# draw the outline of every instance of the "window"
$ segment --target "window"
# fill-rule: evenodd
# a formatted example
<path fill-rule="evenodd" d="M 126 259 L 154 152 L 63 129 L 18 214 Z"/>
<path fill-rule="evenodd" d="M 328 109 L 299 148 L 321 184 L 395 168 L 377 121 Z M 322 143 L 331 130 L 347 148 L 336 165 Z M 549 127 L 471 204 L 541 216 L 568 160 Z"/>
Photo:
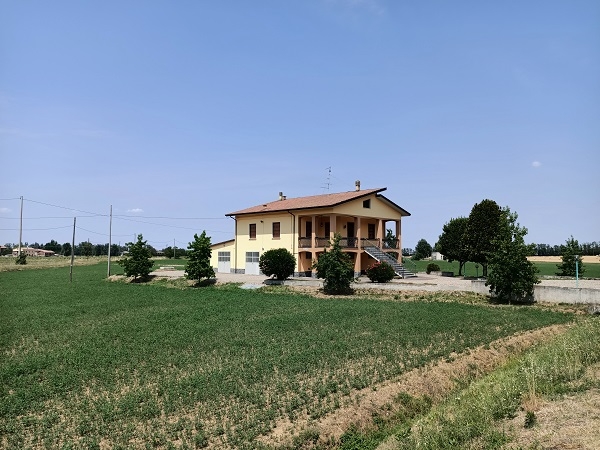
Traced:
<path fill-rule="evenodd" d="M 370 208 L 370 199 L 368 199 L 363 201 L 363 208 Z"/>
<path fill-rule="evenodd" d="M 272 227 L 272 235 L 273 239 L 279 239 L 280 237 L 280 222 L 273 222 Z"/>
<path fill-rule="evenodd" d="M 368 239 L 375 239 L 375 224 L 368 224 Z"/>
<path fill-rule="evenodd" d="M 218 261 L 221 262 L 229 262 L 230 260 L 230 252 L 223 252 L 219 251 L 218 254 Z"/>
<path fill-rule="evenodd" d="M 249 224 L 249 235 L 250 239 L 256 239 L 256 224 Z"/>
<path fill-rule="evenodd" d="M 258 263 L 259 261 L 259 252 L 246 252 L 246 263 Z"/>

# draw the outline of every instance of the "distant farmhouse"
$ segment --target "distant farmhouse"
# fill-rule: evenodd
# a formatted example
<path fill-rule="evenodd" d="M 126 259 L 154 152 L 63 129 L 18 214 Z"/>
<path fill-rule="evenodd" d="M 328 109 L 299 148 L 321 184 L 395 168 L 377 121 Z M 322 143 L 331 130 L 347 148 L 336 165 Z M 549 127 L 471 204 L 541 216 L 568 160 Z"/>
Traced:
<path fill-rule="evenodd" d="M 54 255 L 55 253 L 54 251 L 39 249 L 27 247 L 21 247 L 21 253 L 27 256 L 38 257 L 49 257 Z M 18 256 L 18 246 L 12 250 L 12 256 Z"/>
<path fill-rule="evenodd" d="M 230 213 L 225 215 L 235 219 L 235 239 L 213 244 L 211 263 L 221 273 L 259 274 L 259 259 L 261 254 L 270 249 L 287 248 L 297 259 L 295 276 L 314 276 L 312 264 L 330 245 L 335 233 L 339 233 L 342 237 L 340 244 L 344 252 L 350 255 L 356 276 L 376 261 L 386 261 L 393 265 L 397 273 L 402 276 L 412 275 L 401 266 L 401 217 L 411 216 L 408 212 L 381 194 L 386 188 L 381 188 L 361 190 L 357 180 L 355 191 L 301 197 L 288 199 L 280 191 L 279 199 Z M 386 226 L 389 222 L 396 239 L 386 239 Z"/>

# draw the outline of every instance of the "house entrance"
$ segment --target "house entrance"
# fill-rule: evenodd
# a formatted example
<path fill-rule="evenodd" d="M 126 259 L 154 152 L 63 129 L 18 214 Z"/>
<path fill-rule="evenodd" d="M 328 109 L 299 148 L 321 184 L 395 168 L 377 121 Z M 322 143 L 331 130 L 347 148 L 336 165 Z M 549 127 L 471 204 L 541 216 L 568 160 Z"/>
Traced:
<path fill-rule="evenodd" d="M 355 232 L 355 226 L 354 222 L 348 222 L 347 225 L 347 229 L 348 247 L 355 247 L 356 245 Z"/>
<path fill-rule="evenodd" d="M 256 275 L 260 275 L 259 262 L 259 252 L 246 252 L 245 274 Z"/>
<path fill-rule="evenodd" d="M 220 252 L 222 251 L 218 252 L 218 267 L 217 269 L 218 273 L 230 273 L 230 258 L 231 260 L 230 252 Z"/>

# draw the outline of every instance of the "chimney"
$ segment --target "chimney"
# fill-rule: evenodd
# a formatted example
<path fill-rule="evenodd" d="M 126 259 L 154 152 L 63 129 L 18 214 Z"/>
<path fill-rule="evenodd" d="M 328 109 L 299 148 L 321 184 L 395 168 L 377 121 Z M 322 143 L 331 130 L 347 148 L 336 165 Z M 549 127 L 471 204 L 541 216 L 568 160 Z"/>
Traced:
<path fill-rule="evenodd" d="M 283 196 L 283 192 L 279 192 L 279 200 L 283 200 L 286 198 Z"/>
<path fill-rule="evenodd" d="M 360 180 L 356 180 L 358 181 L 355 181 L 355 189 L 356 191 L 360 191 Z"/>

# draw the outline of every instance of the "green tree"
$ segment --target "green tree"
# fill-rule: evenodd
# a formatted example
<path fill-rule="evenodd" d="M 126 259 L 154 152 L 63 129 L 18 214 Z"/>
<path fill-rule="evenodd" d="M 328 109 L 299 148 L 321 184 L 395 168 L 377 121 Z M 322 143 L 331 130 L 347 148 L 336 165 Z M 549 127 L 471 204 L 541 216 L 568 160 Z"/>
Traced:
<path fill-rule="evenodd" d="M 316 270 L 317 278 L 324 278 L 324 292 L 330 294 L 343 294 L 351 292 L 350 285 L 354 277 L 354 269 L 349 255 L 343 253 L 339 244 L 341 237 L 340 233 L 335 233 L 334 238 L 331 244 L 331 250 L 323 252 L 314 265 Z"/>
<path fill-rule="evenodd" d="M 497 232 L 493 241 L 494 250 L 488 260 L 490 272 L 486 281 L 486 286 L 490 286 L 490 292 L 496 294 L 499 299 L 509 301 L 513 300 L 522 301 L 533 296 L 535 284 L 540 282 L 537 276 L 538 270 L 536 266 L 526 258 L 533 253 L 533 246 L 525 245 L 524 238 L 528 231 L 525 227 L 521 227 L 517 222 L 518 213 L 511 213 L 507 207 L 502 209 Z"/>
<path fill-rule="evenodd" d="M 420 239 L 422 240 L 419 240 L 415 248 L 415 254 L 413 255 L 413 259 L 418 260 L 420 260 L 431 256 L 432 251 L 432 247 L 431 246 L 425 239 Z"/>
<path fill-rule="evenodd" d="M 169 259 L 173 258 L 175 255 L 173 247 L 169 246 L 163 249 L 164 256 L 168 258 Z"/>
<path fill-rule="evenodd" d="M 42 247 L 46 250 L 52 251 L 56 253 L 56 254 L 60 253 L 61 249 L 61 245 L 56 241 L 55 240 L 51 240 L 51 241 L 47 243 Z"/>
<path fill-rule="evenodd" d="M 585 270 L 583 266 L 582 257 L 582 252 L 578 242 L 572 235 L 566 242 L 561 251 L 562 263 L 557 265 L 557 268 L 561 271 L 556 273 L 559 276 L 569 276 L 573 277 L 576 276 L 576 268 L 580 277 L 583 274 Z"/>
<path fill-rule="evenodd" d="M 27 263 L 27 258 L 26 253 L 22 251 L 20 255 L 16 258 L 15 263 L 17 265 L 26 265 Z"/>
<path fill-rule="evenodd" d="M 72 249 L 71 243 L 70 243 L 67 242 L 62 245 L 61 254 L 65 256 L 69 256 L 71 255 Z"/>
<path fill-rule="evenodd" d="M 269 276 L 274 275 L 279 280 L 284 280 L 293 274 L 296 266 L 296 260 L 293 254 L 291 254 L 286 248 L 280 248 L 276 249 L 272 249 L 265 252 L 259 257 L 259 268 L 265 275 Z"/>
<path fill-rule="evenodd" d="M 501 210 L 497 203 L 493 200 L 485 199 L 480 203 L 474 205 L 469 216 L 463 240 L 465 250 L 468 256 L 467 260 L 473 262 L 481 264 L 483 269 L 483 277 L 487 276 L 488 268 L 488 259 L 494 252 L 494 240 L 497 236 L 500 223 Z"/>
<path fill-rule="evenodd" d="M 147 246 L 147 242 L 143 240 L 142 234 L 138 234 L 136 243 L 130 242 L 126 243 L 129 249 L 128 255 L 117 262 L 122 266 L 127 277 L 133 276 L 136 281 L 138 277 L 145 280 L 149 275 L 154 263 L 150 259 L 150 252 Z"/>
<path fill-rule="evenodd" d="M 93 247 L 91 243 L 86 241 L 84 241 L 79 244 L 79 255 L 88 257 L 93 255 Z"/>
<path fill-rule="evenodd" d="M 204 230 L 200 236 L 194 233 L 194 241 L 188 244 L 188 253 L 189 259 L 185 268 L 186 278 L 193 280 L 199 281 L 203 279 L 214 278 L 215 274 L 214 270 L 211 265 L 210 260 L 212 252 L 210 237 L 206 236 L 206 232 Z"/>
<path fill-rule="evenodd" d="M 459 263 L 459 272 L 458 274 L 460 277 L 468 256 L 463 241 L 468 220 L 468 218 L 462 217 L 457 218 L 451 218 L 449 222 L 444 225 L 442 233 L 439 237 L 435 247 L 439 249 L 438 250 L 449 262 L 458 261 Z"/>
<path fill-rule="evenodd" d="M 386 231 L 386 235 L 383 239 L 384 248 L 388 248 L 393 249 L 397 248 L 397 236 L 394 235 L 391 229 L 387 229 Z"/>

